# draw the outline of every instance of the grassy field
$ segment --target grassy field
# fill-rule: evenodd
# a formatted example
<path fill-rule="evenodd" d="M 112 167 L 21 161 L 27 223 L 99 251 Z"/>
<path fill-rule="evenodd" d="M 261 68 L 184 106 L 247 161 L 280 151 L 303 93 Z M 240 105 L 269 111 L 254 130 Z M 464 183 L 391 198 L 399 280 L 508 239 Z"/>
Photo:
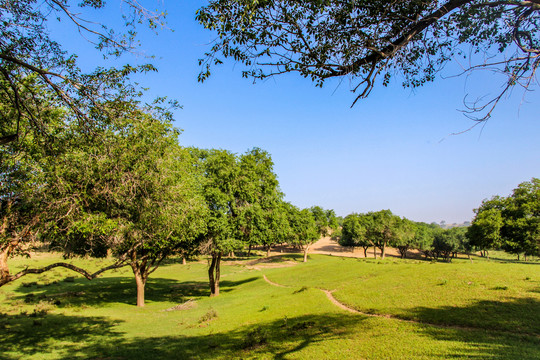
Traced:
<path fill-rule="evenodd" d="M 540 262 L 522 263 L 500 260 L 455 261 L 449 264 L 410 260 L 383 260 L 342 258 L 329 256 L 311 256 L 309 263 L 302 263 L 300 255 L 291 254 L 255 264 L 240 260 L 230 261 L 223 268 L 221 296 L 209 299 L 205 262 L 196 262 L 185 265 L 172 260 L 156 271 L 147 284 L 147 303 L 145 308 L 135 308 L 135 281 L 127 267 L 90 282 L 61 270 L 24 278 L 0 289 L 0 359 L 228 359 L 232 358 L 291 359 L 540 359 Z M 26 264 L 41 266 L 59 259 L 45 255 L 32 259 L 15 259 L 11 266 L 20 268 Z M 331 290 L 338 301 L 361 313 L 351 313 L 333 304 L 322 290 Z M 105 262 L 77 260 L 97 268 Z M 274 286 L 264 280 L 263 275 L 270 281 L 284 286 Z M 182 303 L 181 309 L 166 311 Z"/>

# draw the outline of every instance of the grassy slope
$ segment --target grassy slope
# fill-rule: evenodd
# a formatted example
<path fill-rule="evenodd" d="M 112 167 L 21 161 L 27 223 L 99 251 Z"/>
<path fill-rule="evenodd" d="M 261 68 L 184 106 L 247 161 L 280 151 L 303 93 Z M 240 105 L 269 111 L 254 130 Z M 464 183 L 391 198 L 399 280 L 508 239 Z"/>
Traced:
<path fill-rule="evenodd" d="M 499 359 L 540 359 L 540 265 L 475 261 L 474 265 L 464 261 L 451 264 L 387 260 L 381 262 L 314 255 L 307 264 L 299 263 L 293 267 L 252 270 L 242 265 L 225 266 L 223 270 L 222 296 L 208 299 L 205 264 L 193 263 L 186 266 L 171 262 L 154 273 L 147 286 L 147 306 L 142 309 L 135 308 L 135 282 L 127 268 L 90 282 L 84 279 L 64 280 L 69 273 L 62 270 L 25 278 L 0 290 L 0 359 L 36 358 L 181 359 L 255 358 L 380 359 L 437 359 L 460 358 Z M 390 315 L 397 318 L 372 317 L 349 313 L 334 306 L 318 288 L 336 290 L 333 295 L 340 301 L 363 312 Z M 189 299 L 195 299 L 196 307 L 181 311 L 162 311 Z M 273 287 L 262 279 L 263 273 L 272 281 L 291 287 Z M 35 265 L 42 265 L 55 259 L 45 258 L 31 261 Z M 29 260 L 16 260 L 20 267 Z M 399 319 L 411 319 L 422 323 L 404 321 Z"/>

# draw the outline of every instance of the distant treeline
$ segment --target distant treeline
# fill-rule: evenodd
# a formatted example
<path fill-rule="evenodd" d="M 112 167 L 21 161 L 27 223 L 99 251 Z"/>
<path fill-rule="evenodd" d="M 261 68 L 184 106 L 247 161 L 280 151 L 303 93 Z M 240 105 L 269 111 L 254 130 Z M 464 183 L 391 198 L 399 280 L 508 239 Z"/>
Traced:
<path fill-rule="evenodd" d="M 469 254 L 480 251 L 483 257 L 488 255 L 488 250 L 495 249 L 517 255 L 519 260 L 522 254 L 525 260 L 530 256 L 540 256 L 540 179 L 533 178 L 530 182 L 521 183 L 508 197 L 496 196 L 489 200 L 484 200 L 479 208 L 475 210 L 475 217 L 469 227 L 442 227 L 435 223 L 428 224 L 409 220 L 392 214 L 390 210 L 385 210 L 363 214 L 350 214 L 343 219 L 341 231 L 336 232 L 334 236 L 342 246 L 362 247 L 366 256 L 368 247 L 373 247 L 381 251 L 381 257 L 385 256 L 385 247 L 390 246 L 399 249 L 402 258 L 406 257 L 408 250 L 415 249 L 423 253 L 426 258 L 441 259 L 448 261 L 459 253 Z"/>

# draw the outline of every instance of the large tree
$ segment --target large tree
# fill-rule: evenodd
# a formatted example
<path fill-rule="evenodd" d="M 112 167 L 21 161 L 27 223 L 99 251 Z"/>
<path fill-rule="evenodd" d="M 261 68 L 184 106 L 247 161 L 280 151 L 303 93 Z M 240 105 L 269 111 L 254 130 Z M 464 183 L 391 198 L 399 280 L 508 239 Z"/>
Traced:
<path fill-rule="evenodd" d="M 501 228 L 501 235 L 503 239 L 503 249 L 514 254 L 524 253 L 525 259 L 529 256 L 540 256 L 540 179 L 534 177 L 531 181 L 520 183 L 511 195 L 507 197 L 502 214 L 504 220 L 504 224 Z"/>
<path fill-rule="evenodd" d="M 42 206 L 43 235 L 51 240 L 51 247 L 65 252 L 66 256 L 85 255 L 102 258 L 111 252 L 120 262 L 131 266 L 134 275 L 137 289 L 137 306 L 144 306 L 145 285 L 150 274 L 155 271 L 164 259 L 187 246 L 192 246 L 194 237 L 201 232 L 204 225 L 204 202 L 200 193 L 196 171 L 189 153 L 178 145 L 178 131 L 171 126 L 169 114 L 154 108 L 142 109 L 130 102 L 104 104 L 115 117 L 108 119 L 108 126 L 101 129 L 90 139 L 77 146 L 85 136 L 77 133 L 72 137 L 75 143 L 66 147 L 67 151 L 55 157 L 47 157 L 43 168 L 44 186 L 40 189 Z"/>
<path fill-rule="evenodd" d="M 394 75 L 399 74 L 405 87 L 416 87 L 435 79 L 435 75 L 448 63 L 460 58 L 466 60 L 465 73 L 478 69 L 488 69 L 506 75 L 503 85 L 496 95 L 486 100 L 468 104 L 468 110 L 479 120 L 488 119 L 497 103 L 505 94 L 518 85 L 528 88 L 537 83 L 535 75 L 540 61 L 540 1 L 456 0 L 401 0 L 395 1 L 337 0 L 210 0 L 208 5 L 198 11 L 197 19 L 204 27 L 217 32 L 218 36 L 211 49 L 200 62 L 203 67 L 199 77 L 202 82 L 210 75 L 211 66 L 221 63 L 223 58 L 231 58 L 246 65 L 242 76 L 258 79 L 293 72 L 310 79 L 319 87 L 331 78 L 350 78 L 353 84 L 352 90 L 358 94 L 355 101 L 367 97 L 376 83 L 386 86 Z"/>
<path fill-rule="evenodd" d="M 467 234 L 473 245 L 477 246 L 482 250 L 499 247 L 510 253 L 518 255 L 522 254 L 526 257 L 532 255 L 540 255 L 540 179 L 534 178 L 530 181 L 521 183 L 508 197 L 495 196 L 489 200 L 484 200 L 479 208 L 475 210 L 476 215 Z"/>
<path fill-rule="evenodd" d="M 241 248 L 245 245 L 250 246 L 256 244 L 264 245 L 268 248 L 274 243 L 285 238 L 286 225 L 281 204 L 282 194 L 279 189 L 277 178 L 273 170 L 273 163 L 269 154 L 265 151 L 258 148 L 254 148 L 239 156 L 225 150 L 205 150 L 193 149 L 192 151 L 199 159 L 199 164 L 204 174 L 203 191 L 208 211 L 207 230 L 200 235 L 203 244 L 202 251 L 211 256 L 211 260 L 208 271 L 211 296 L 219 296 L 220 267 L 222 255 Z"/>
<path fill-rule="evenodd" d="M 19 95 L 24 98 L 32 98 L 32 102 L 27 104 L 40 118 L 45 119 L 51 132 L 57 135 L 55 142 L 48 142 L 40 133 L 29 132 L 19 138 L 0 147 L 0 284 L 1 286 L 29 274 L 38 274 L 57 267 L 64 267 L 76 271 L 89 279 L 93 279 L 104 271 L 122 265 L 121 261 L 91 274 L 86 270 L 65 262 L 58 262 L 42 268 L 27 268 L 14 274 L 9 273 L 8 258 L 18 254 L 30 255 L 33 245 L 36 241 L 48 243 L 51 241 L 41 232 L 50 214 L 43 206 L 44 195 L 48 195 L 47 164 L 54 164 L 56 159 L 65 155 L 68 149 L 80 147 L 81 143 L 90 140 L 87 136 L 75 136 L 77 126 L 73 124 L 69 132 L 64 129 L 66 113 L 63 108 L 56 108 L 49 90 L 37 84 L 32 78 L 27 78 L 24 87 L 19 88 Z M 5 92 L 0 93 L 0 108 L 8 120 L 17 118 L 17 110 L 11 106 Z M 22 127 L 26 129 L 27 118 L 20 119 Z M 3 131 L 7 128 L 2 126 Z"/>

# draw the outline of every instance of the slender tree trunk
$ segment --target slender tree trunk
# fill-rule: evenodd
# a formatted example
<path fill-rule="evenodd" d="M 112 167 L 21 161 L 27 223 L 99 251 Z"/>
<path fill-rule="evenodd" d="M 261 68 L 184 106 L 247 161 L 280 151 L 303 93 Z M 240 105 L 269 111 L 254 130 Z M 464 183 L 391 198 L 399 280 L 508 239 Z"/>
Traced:
<path fill-rule="evenodd" d="M 520 261 L 520 255 L 518 252 L 517 256 L 517 260 Z"/>
<path fill-rule="evenodd" d="M 385 258 L 386 242 L 383 242 L 383 245 L 381 251 L 381 259 L 384 259 Z"/>
<path fill-rule="evenodd" d="M 267 258 L 271 256 L 270 255 L 271 246 L 268 246 L 267 248 L 267 252 L 266 256 Z"/>
<path fill-rule="evenodd" d="M 367 253 L 368 247 L 363 247 L 364 253 L 364 258 L 367 258 Z"/>
<path fill-rule="evenodd" d="M 250 243 L 249 245 L 248 252 L 247 256 L 249 257 L 251 253 L 252 248 L 252 244 Z"/>
<path fill-rule="evenodd" d="M 309 244 L 305 246 L 304 253 L 304 257 L 303 262 L 307 262 L 308 251 L 310 246 L 310 244 Z"/>
<path fill-rule="evenodd" d="M 210 296 L 213 297 L 220 295 L 219 294 L 220 268 L 220 262 L 222 254 L 221 252 L 212 254 L 212 261 L 208 271 L 210 287 L 211 292 Z"/>
<path fill-rule="evenodd" d="M 377 248 L 374 244 L 373 249 L 374 247 L 374 258 L 377 259 L 377 250 L 376 252 Z"/>

